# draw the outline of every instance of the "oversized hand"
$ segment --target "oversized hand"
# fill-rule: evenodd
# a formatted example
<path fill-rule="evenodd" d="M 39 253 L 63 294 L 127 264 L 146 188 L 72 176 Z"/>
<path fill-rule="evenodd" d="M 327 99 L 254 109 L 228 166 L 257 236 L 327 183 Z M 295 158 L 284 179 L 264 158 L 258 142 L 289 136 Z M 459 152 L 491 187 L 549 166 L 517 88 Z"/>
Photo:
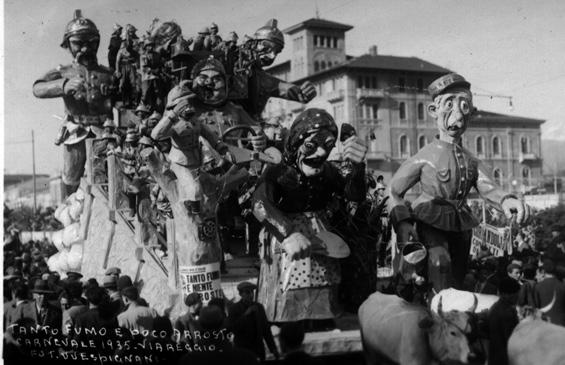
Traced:
<path fill-rule="evenodd" d="M 311 82 L 307 81 L 306 82 L 302 84 L 300 88 L 301 90 L 302 96 L 302 100 L 300 100 L 304 103 L 307 103 L 316 97 L 317 93 L 315 87 Z"/>
<path fill-rule="evenodd" d="M 415 228 L 413 224 L 406 222 L 400 222 L 396 230 L 397 238 L 397 242 L 408 242 L 416 240 L 417 242 L 418 238 Z"/>
<path fill-rule="evenodd" d="M 265 134 L 261 131 L 262 132 L 258 132 L 256 136 L 249 136 L 249 139 L 254 150 L 259 152 L 263 151 L 266 147 L 267 143 L 267 139 Z"/>
<path fill-rule="evenodd" d="M 513 197 L 510 197 L 503 200 L 502 204 L 502 208 L 506 217 L 509 219 L 513 218 L 514 214 L 516 214 L 516 223 L 520 224 L 525 223 L 530 219 L 531 213 L 531 208 L 521 200 Z"/>
<path fill-rule="evenodd" d="M 291 258 L 292 260 L 296 260 L 310 256 L 311 247 L 311 243 L 309 239 L 300 232 L 294 232 L 284 240 L 283 240 L 282 244 L 286 252 Z"/>
<path fill-rule="evenodd" d="M 352 136 L 343 143 L 344 148 L 343 153 L 344 158 L 356 163 L 359 163 L 363 161 L 365 157 L 367 152 L 367 148 L 361 139 L 355 136 Z"/>
<path fill-rule="evenodd" d="M 180 117 L 187 119 L 192 115 L 195 113 L 194 109 L 191 104 L 191 100 L 188 98 L 184 98 L 178 102 L 172 109 L 175 114 Z"/>
<path fill-rule="evenodd" d="M 74 95 L 75 99 L 80 99 L 84 97 L 85 90 L 85 83 L 83 78 L 79 77 L 74 77 L 72 78 L 67 80 L 64 85 L 63 90 L 66 96 L 67 95 Z"/>

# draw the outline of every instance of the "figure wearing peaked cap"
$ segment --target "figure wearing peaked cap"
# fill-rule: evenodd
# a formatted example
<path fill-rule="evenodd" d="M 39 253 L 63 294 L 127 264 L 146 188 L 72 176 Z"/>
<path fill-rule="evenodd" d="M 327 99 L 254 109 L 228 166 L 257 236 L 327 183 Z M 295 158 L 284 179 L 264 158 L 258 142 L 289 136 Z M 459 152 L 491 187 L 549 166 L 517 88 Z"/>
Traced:
<path fill-rule="evenodd" d="M 365 199 L 366 193 L 363 160 L 366 148 L 358 139 L 350 139 L 344 146 L 344 155 L 351 159 L 352 173 L 345 178 L 327 159 L 338 137 L 338 128 L 332 116 L 322 109 L 310 108 L 297 116 L 290 129 L 285 146 L 283 162 L 277 165 L 268 165 L 260 178 L 253 196 L 253 214 L 264 226 L 262 234 L 264 238 L 260 279 L 258 286 L 258 301 L 265 306 L 267 317 L 271 322 L 283 322 L 310 319 L 330 319 L 336 316 L 336 297 L 337 286 L 341 279 L 338 258 L 347 257 L 349 250 L 347 244 L 336 235 L 328 232 L 325 212 L 335 195 L 343 195 L 347 201 L 360 202 Z"/>
<path fill-rule="evenodd" d="M 479 224 L 465 201 L 472 188 L 491 204 L 511 217 L 511 210 L 516 209 L 518 223 L 525 222 L 529 216 L 530 209 L 514 195 L 504 192 L 489 175 L 487 168 L 480 161 L 461 145 L 461 137 L 469 125 L 474 111 L 470 83 L 458 74 L 448 74 L 437 79 L 427 88 L 434 100 L 428 107 L 428 113 L 436 120 L 439 131 L 439 138 L 424 147 L 415 155 L 405 161 L 394 175 L 390 183 L 390 213 L 391 221 L 397 233 L 399 243 L 417 239 L 426 245 L 429 253 L 427 278 L 436 291 L 453 286 L 461 290 L 467 266 L 472 229 Z M 422 192 L 409 209 L 403 195 L 419 181 L 422 186 Z"/>
<path fill-rule="evenodd" d="M 66 273 L 67 275 L 67 279 L 73 281 L 79 281 L 83 276 L 82 274 L 77 272 L 70 271 Z"/>
<path fill-rule="evenodd" d="M 206 40 L 210 34 L 210 30 L 208 27 L 204 27 L 200 30 L 199 30 L 197 35 L 194 40 L 193 47 L 193 51 L 208 51 L 211 50 L 205 47 L 210 46 L 206 44 L 210 42 Z"/>
<path fill-rule="evenodd" d="M 114 80 L 111 70 L 98 64 L 97 57 L 100 35 L 96 25 L 90 20 L 82 16 L 81 10 L 76 10 L 74 17 L 66 26 L 61 47 L 68 49 L 74 59 L 72 64 L 58 67 L 48 72 L 34 83 L 33 88 L 34 95 L 39 98 L 62 98 L 65 106 L 65 124 L 56 143 L 64 143 L 63 157 L 64 163 L 62 178 L 66 191 L 67 196 L 77 189 L 84 172 L 84 167 L 86 160 L 86 145 L 84 140 L 101 134 L 101 127 L 105 120 L 113 118 L 112 106 L 115 93 L 114 86 Z"/>

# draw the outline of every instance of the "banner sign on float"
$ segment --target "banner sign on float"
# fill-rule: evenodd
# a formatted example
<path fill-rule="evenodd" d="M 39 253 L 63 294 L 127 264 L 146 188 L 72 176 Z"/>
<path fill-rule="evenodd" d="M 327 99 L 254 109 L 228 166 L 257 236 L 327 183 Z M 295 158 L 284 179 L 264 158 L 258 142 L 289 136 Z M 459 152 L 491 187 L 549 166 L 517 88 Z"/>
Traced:
<path fill-rule="evenodd" d="M 511 255 L 512 253 L 512 245 L 509 228 L 498 228 L 484 223 L 473 229 L 473 234 L 471 244 L 471 255 L 475 258 L 478 254 L 481 247 L 485 247 L 495 256 L 499 257 L 503 256 L 505 252 Z"/>
<path fill-rule="evenodd" d="M 205 304 L 213 298 L 218 297 L 223 297 L 220 274 L 220 263 L 214 263 L 210 264 L 193 266 L 180 266 L 179 269 L 183 292 L 185 296 L 191 293 L 195 292 L 200 294 L 203 302 Z"/>

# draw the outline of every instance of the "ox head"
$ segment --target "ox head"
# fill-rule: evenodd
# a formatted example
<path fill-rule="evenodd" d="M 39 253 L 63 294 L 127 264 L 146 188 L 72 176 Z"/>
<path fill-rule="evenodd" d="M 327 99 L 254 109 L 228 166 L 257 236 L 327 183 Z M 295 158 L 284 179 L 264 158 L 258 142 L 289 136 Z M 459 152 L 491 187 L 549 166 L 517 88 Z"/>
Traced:
<path fill-rule="evenodd" d="M 470 322 L 469 316 L 466 312 L 452 311 L 444 313 L 442 309 L 441 297 L 438 307 L 438 314 L 427 312 L 426 316 L 419 321 L 419 327 L 425 331 L 427 335 L 432 357 L 441 363 L 460 363 L 467 364 L 472 355 L 469 345 L 469 341 L 465 332 L 466 330 L 470 331 L 469 321 Z"/>
<path fill-rule="evenodd" d="M 477 317 L 475 314 L 478 304 L 478 300 L 477 296 L 473 294 L 473 303 L 466 311 L 453 310 L 445 312 L 443 310 L 443 304 L 441 295 L 438 304 L 438 315 L 456 326 L 468 336 L 476 330 L 477 323 Z"/>
<path fill-rule="evenodd" d="M 548 319 L 546 315 L 553 307 L 555 303 L 556 299 L 556 292 L 554 291 L 553 297 L 550 303 L 543 307 L 539 309 L 529 305 L 521 306 L 516 306 L 518 317 L 520 322 L 534 320 L 542 320 L 547 321 Z"/>

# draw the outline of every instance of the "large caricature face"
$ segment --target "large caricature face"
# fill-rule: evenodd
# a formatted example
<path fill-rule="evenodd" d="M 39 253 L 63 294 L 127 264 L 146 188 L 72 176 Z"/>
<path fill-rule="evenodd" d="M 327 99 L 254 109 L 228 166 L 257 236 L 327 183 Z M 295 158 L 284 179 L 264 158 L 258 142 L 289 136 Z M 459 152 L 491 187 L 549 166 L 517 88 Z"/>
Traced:
<path fill-rule="evenodd" d="M 459 88 L 454 88 L 448 92 L 437 96 L 432 104 L 428 105 L 428 111 L 431 116 L 436 119 L 437 125 L 440 132 L 440 139 L 451 141 L 460 139 L 467 128 L 474 109 L 472 101 L 472 93 L 466 88 L 461 87 Z"/>
<path fill-rule="evenodd" d="M 308 177 L 315 176 L 321 173 L 323 168 L 324 163 L 327 159 L 331 150 L 334 148 L 336 140 L 334 135 L 328 130 L 323 129 L 307 137 L 299 148 L 297 154 L 297 165 L 303 174 Z"/>
<path fill-rule="evenodd" d="M 273 42 L 269 40 L 259 40 L 256 46 L 256 50 L 262 67 L 268 66 L 272 64 L 277 56 L 282 50 L 280 46 Z"/>
<path fill-rule="evenodd" d="M 193 89 L 198 96 L 205 104 L 216 105 L 225 102 L 227 98 L 227 90 L 226 86 L 225 75 L 216 70 L 207 69 L 200 72 L 195 78 L 193 82 Z"/>
<path fill-rule="evenodd" d="M 99 45 L 100 40 L 99 36 L 95 35 L 76 35 L 70 37 L 68 43 L 70 52 L 75 60 L 80 63 L 96 61 L 96 56 Z"/>

